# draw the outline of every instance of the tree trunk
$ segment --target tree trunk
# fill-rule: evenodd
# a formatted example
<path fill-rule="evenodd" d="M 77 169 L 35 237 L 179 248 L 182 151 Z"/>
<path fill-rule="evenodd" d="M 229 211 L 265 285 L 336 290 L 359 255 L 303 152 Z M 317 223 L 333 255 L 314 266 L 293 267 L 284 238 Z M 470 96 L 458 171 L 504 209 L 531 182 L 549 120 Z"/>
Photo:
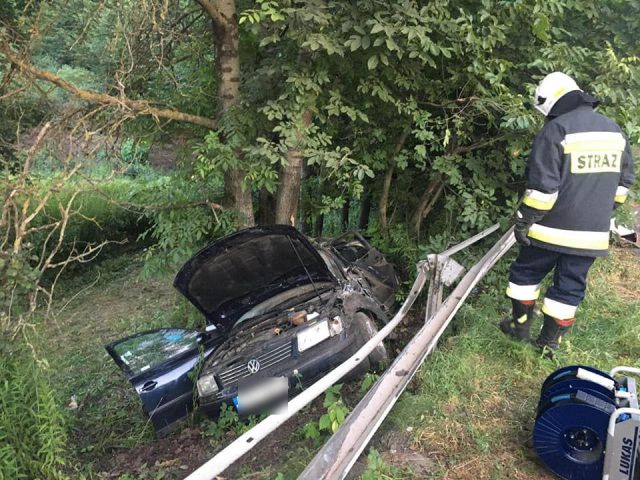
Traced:
<path fill-rule="evenodd" d="M 379 218 L 380 230 L 383 237 L 388 237 L 388 219 L 387 215 L 388 211 L 389 196 L 391 184 L 394 172 L 394 165 L 390 164 L 385 174 L 381 196 L 379 202 Z"/>
<path fill-rule="evenodd" d="M 275 199 L 274 195 L 265 189 L 261 189 L 259 193 L 259 203 L 257 207 L 256 223 L 260 225 L 270 225 L 275 223 Z"/>
<path fill-rule="evenodd" d="M 420 230 L 422 222 L 430 212 L 444 190 L 444 183 L 440 178 L 430 180 L 427 186 L 421 196 L 417 206 L 411 218 L 410 226 L 418 239 L 420 235 Z"/>
<path fill-rule="evenodd" d="M 218 75 L 218 89 L 217 94 L 219 105 L 219 116 L 223 116 L 231 109 L 239 104 L 240 98 L 240 68 L 238 18 L 236 14 L 236 7 L 235 0 L 197 0 L 212 20 L 214 28 L 215 45 Z M 246 181 L 245 172 L 240 166 L 229 170 L 225 174 L 225 190 L 238 214 L 238 219 L 240 228 L 254 225 L 255 221 L 254 217 L 251 185 Z M 238 161 L 242 161 L 241 151 L 237 151 Z"/>
<path fill-rule="evenodd" d="M 306 131 L 312 123 L 312 111 L 308 109 L 303 112 L 300 125 L 300 129 L 295 133 L 295 143 L 288 150 L 286 154 L 286 164 L 281 165 L 279 178 L 280 180 L 277 194 L 276 205 L 276 223 L 294 225 L 296 224 L 296 216 L 300 196 L 301 174 L 304 157 L 303 156 L 304 141 L 306 137 Z"/>
<path fill-rule="evenodd" d="M 392 157 L 388 168 L 385 174 L 381 196 L 379 202 L 379 219 L 380 229 L 383 237 L 388 237 L 388 210 L 390 189 L 395 167 L 394 161 L 396 157 L 402 149 L 410 132 L 410 128 L 406 128 L 400 135 L 394 147 Z"/>
<path fill-rule="evenodd" d="M 342 232 L 346 232 L 349 228 L 349 216 L 350 212 L 351 200 L 350 196 L 347 196 L 343 204 L 341 212 L 341 226 Z"/>
<path fill-rule="evenodd" d="M 314 231 L 314 236 L 317 237 L 321 237 L 323 233 L 324 219 L 324 215 L 323 213 L 319 213 L 316 218 L 315 220 Z"/>
<path fill-rule="evenodd" d="M 312 209 L 308 199 L 311 195 L 303 195 L 304 187 L 305 185 L 308 191 L 310 189 L 309 183 L 305 180 L 314 175 L 312 167 L 308 166 L 307 162 L 303 160 L 302 171 L 301 190 L 300 197 L 301 195 L 300 206 L 300 229 L 303 234 L 307 235 L 311 235 L 313 231 L 313 224 Z M 304 199 L 308 201 L 303 201 Z"/>
<path fill-rule="evenodd" d="M 359 220 L 358 225 L 358 229 L 363 231 L 367 230 L 369 224 L 369 220 L 371 208 L 372 196 L 371 189 L 371 185 L 367 185 L 361 201 Z"/>

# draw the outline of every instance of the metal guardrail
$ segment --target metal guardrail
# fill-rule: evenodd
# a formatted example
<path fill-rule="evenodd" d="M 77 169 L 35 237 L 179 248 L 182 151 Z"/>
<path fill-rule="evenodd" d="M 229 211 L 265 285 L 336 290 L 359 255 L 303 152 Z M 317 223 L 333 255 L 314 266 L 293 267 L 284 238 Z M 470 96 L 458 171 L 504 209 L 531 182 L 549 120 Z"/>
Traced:
<path fill-rule="evenodd" d="M 463 278 L 447 299 L 427 321 L 405 348 L 354 409 L 340 427 L 326 443 L 299 477 L 299 480 L 331 480 L 344 478 L 349 471 L 422 363 L 432 350 L 464 301 L 475 286 L 501 257 L 510 249 L 515 240 L 511 229 L 495 245 Z"/>
<path fill-rule="evenodd" d="M 343 478 L 355 460 L 395 402 L 414 373 L 440 337 L 450 320 L 473 287 L 493 265 L 515 243 L 511 229 L 467 274 L 445 302 L 430 319 L 396 359 L 391 367 L 378 381 L 303 473 L 301 477 L 314 480 L 322 478 Z M 291 400 L 284 412 L 270 415 L 241 436 L 188 476 L 185 480 L 212 480 L 281 425 L 356 367 L 377 347 L 406 316 L 430 277 L 436 301 L 432 302 L 431 310 L 437 309 L 442 293 L 442 275 L 449 256 L 495 231 L 499 225 L 494 226 L 438 255 L 432 256 L 417 265 L 418 275 L 407 298 L 392 320 L 347 360 Z M 391 369 L 401 364 L 407 368 L 393 370 L 399 379 L 406 379 L 406 383 L 393 386 L 382 380 L 389 378 Z M 337 434 L 345 437 L 343 442 L 348 442 L 352 450 L 358 450 L 358 455 L 345 455 L 344 448 L 337 448 Z M 346 423 L 358 425 L 360 433 L 358 437 L 346 436 Z M 368 426 L 354 420 L 363 412 L 374 421 Z M 379 397 L 389 391 L 391 403 L 383 403 L 371 400 Z M 377 405 L 375 415 L 370 415 L 372 407 L 364 408 L 368 405 Z M 332 467 L 328 463 L 331 458 L 340 465 Z M 320 472 L 320 465 L 327 465 L 326 471 Z"/>

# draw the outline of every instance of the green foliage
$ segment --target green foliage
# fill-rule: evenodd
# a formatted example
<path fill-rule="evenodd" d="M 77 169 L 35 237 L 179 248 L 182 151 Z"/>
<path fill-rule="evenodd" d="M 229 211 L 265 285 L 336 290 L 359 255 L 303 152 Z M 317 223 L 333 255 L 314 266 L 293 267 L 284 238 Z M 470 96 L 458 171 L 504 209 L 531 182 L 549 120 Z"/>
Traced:
<path fill-rule="evenodd" d="M 59 220 L 61 213 L 61 209 L 67 205 L 76 191 L 81 191 L 73 200 L 72 207 L 76 212 L 72 217 L 64 240 L 69 243 L 74 242 L 97 242 L 104 239 L 134 241 L 137 233 L 144 230 L 148 224 L 137 209 L 131 205 L 136 189 L 140 188 L 139 183 L 126 178 L 116 178 L 106 181 L 101 181 L 96 187 L 89 184 L 69 182 L 64 189 L 52 196 L 43 214 L 43 221 Z"/>
<path fill-rule="evenodd" d="M 148 155 L 150 146 L 148 142 L 142 141 L 137 141 L 132 138 L 128 138 L 123 141 L 120 147 L 120 157 L 128 166 L 125 173 L 130 176 L 137 176 L 145 172 L 145 169 L 148 165 Z"/>
<path fill-rule="evenodd" d="M 383 460 L 377 450 L 371 447 L 367 456 L 367 466 L 360 478 L 362 480 L 396 480 L 408 478 L 413 478 L 410 472 L 404 470 L 390 465 Z"/>
<path fill-rule="evenodd" d="M 46 373 L 33 359 L 30 355 L 14 351 L 0 354 L 0 432 L 0 479 L 4 480 L 41 478 L 54 479 L 62 479 L 67 478 L 63 471 L 65 465 L 64 452 L 66 441 L 66 432 L 64 418 L 53 391 L 48 382 Z"/>
<path fill-rule="evenodd" d="M 362 394 L 366 393 L 377 380 L 378 380 L 379 376 L 378 374 L 370 372 L 367 372 L 364 376 L 361 382 L 361 384 L 359 390 L 361 394 Z"/>
<path fill-rule="evenodd" d="M 522 176 L 528 147 L 542 120 L 529 105 L 534 84 L 545 74 L 558 69 L 574 75 L 580 85 L 603 101 L 600 110 L 618 120 L 635 144 L 640 138 L 638 92 L 640 56 L 636 38 L 638 5 L 631 1 L 585 3 L 576 0 L 528 1 L 486 0 L 475 2 L 396 0 L 390 2 L 261 0 L 251 3 L 238 2 L 241 79 L 241 101 L 219 118 L 219 129 L 205 133 L 194 128 L 185 136 L 201 140 L 195 151 L 194 174 L 206 184 L 219 186 L 226 172 L 239 168 L 244 174 L 244 188 L 275 194 L 292 157 L 299 154 L 307 163 L 300 216 L 307 221 L 341 208 L 345 201 L 357 201 L 365 190 L 377 202 L 384 173 L 393 167 L 394 179 L 389 201 L 390 223 L 407 224 L 418 210 L 425 185 L 432 179 L 441 179 L 445 190 L 429 217 L 445 210 L 453 231 L 472 232 L 509 215 L 523 189 Z M 33 49 L 34 62 L 78 86 L 138 99 L 213 118 L 220 109 L 209 19 L 188 3 L 127 2 L 117 6 L 94 0 L 56 0 L 29 5 L 14 0 L 6 8 L 9 24 L 27 38 L 30 31 L 40 32 Z M 18 94 L 3 109 L 7 121 L 0 128 L 3 137 L 13 139 L 18 121 L 29 126 L 75 102 L 68 94 L 40 83 Z M 178 132 L 174 125 L 158 127 L 151 118 L 128 122 L 123 158 L 139 157 L 131 149 L 141 139 Z M 20 160 L 10 146 L 2 146 L 0 154 L 11 162 Z M 410 237 L 426 230 L 410 226 Z M 140 174 L 137 160 L 128 173 Z M 9 86 L 22 87 L 19 77 Z M 630 19 L 622 27 L 618 18 Z"/>
<path fill-rule="evenodd" d="M 326 413 L 322 414 L 318 421 L 311 421 L 306 423 L 303 427 L 303 432 L 304 438 L 318 442 L 325 434 L 329 435 L 336 432 L 339 427 L 344 421 L 349 412 L 349 408 L 345 405 L 340 393 L 343 384 L 337 384 L 327 389 L 323 403 L 323 407 L 326 408 Z"/>
<path fill-rule="evenodd" d="M 402 278 L 406 278 L 412 275 L 414 267 L 420 256 L 420 249 L 410 234 L 406 224 L 394 224 L 390 229 L 387 236 L 383 236 L 375 224 L 370 227 L 368 234 L 371 234 L 371 243 L 377 248 L 385 253 L 385 257 L 397 267 Z M 427 253 L 434 253 L 430 251 Z"/>
<path fill-rule="evenodd" d="M 9 315 L 19 313 L 27 307 L 19 301 L 26 295 L 37 287 L 42 273 L 32 265 L 37 258 L 30 252 L 20 252 L 16 254 L 12 254 L 7 251 L 0 251 L 0 279 L 2 283 L 0 290 L 0 319 L 4 320 L 4 315 Z"/>
<path fill-rule="evenodd" d="M 241 420 L 236 411 L 230 406 L 225 403 L 223 403 L 218 418 L 214 421 L 207 421 L 206 427 L 203 431 L 203 436 L 208 439 L 213 446 L 228 437 L 236 437 L 244 433 L 255 426 L 262 418 L 254 415 L 245 420 Z"/>
<path fill-rule="evenodd" d="M 231 211 L 218 211 L 218 205 L 211 199 L 216 197 L 216 190 L 222 187 L 197 181 L 193 178 L 186 178 L 181 174 L 162 177 L 141 186 L 135 197 L 137 203 L 151 223 L 151 227 L 140 235 L 140 239 L 152 238 L 153 243 L 146 252 L 147 265 L 145 270 L 147 274 L 155 273 L 168 269 L 174 269 L 186 260 L 198 249 L 217 238 L 235 230 L 235 219 Z"/>

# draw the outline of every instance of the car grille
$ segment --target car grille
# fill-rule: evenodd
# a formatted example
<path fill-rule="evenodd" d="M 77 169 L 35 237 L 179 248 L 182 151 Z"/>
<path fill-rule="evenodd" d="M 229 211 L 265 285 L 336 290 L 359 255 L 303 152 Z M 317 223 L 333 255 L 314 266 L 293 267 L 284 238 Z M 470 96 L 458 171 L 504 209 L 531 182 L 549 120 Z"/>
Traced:
<path fill-rule="evenodd" d="M 260 364 L 260 371 L 277 364 L 291 356 L 291 342 L 279 346 L 270 351 L 252 358 L 257 359 Z M 247 377 L 251 375 L 247 367 L 248 360 L 235 364 L 218 375 L 219 378 L 224 387 L 231 385 L 236 382 L 241 378 Z"/>

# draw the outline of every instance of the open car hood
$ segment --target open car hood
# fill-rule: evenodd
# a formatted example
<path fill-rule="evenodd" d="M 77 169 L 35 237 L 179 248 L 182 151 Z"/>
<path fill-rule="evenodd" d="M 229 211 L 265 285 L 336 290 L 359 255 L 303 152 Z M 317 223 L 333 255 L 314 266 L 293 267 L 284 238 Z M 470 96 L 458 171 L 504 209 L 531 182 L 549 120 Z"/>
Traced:
<path fill-rule="evenodd" d="M 305 237 L 294 228 L 285 225 L 254 227 L 237 232 L 214 242 L 202 249 L 181 268 L 174 281 L 174 286 L 195 306 L 205 315 L 208 323 L 225 332 L 229 332 L 240 317 L 256 305 L 286 290 L 313 282 L 337 282 L 319 253 Z"/>

